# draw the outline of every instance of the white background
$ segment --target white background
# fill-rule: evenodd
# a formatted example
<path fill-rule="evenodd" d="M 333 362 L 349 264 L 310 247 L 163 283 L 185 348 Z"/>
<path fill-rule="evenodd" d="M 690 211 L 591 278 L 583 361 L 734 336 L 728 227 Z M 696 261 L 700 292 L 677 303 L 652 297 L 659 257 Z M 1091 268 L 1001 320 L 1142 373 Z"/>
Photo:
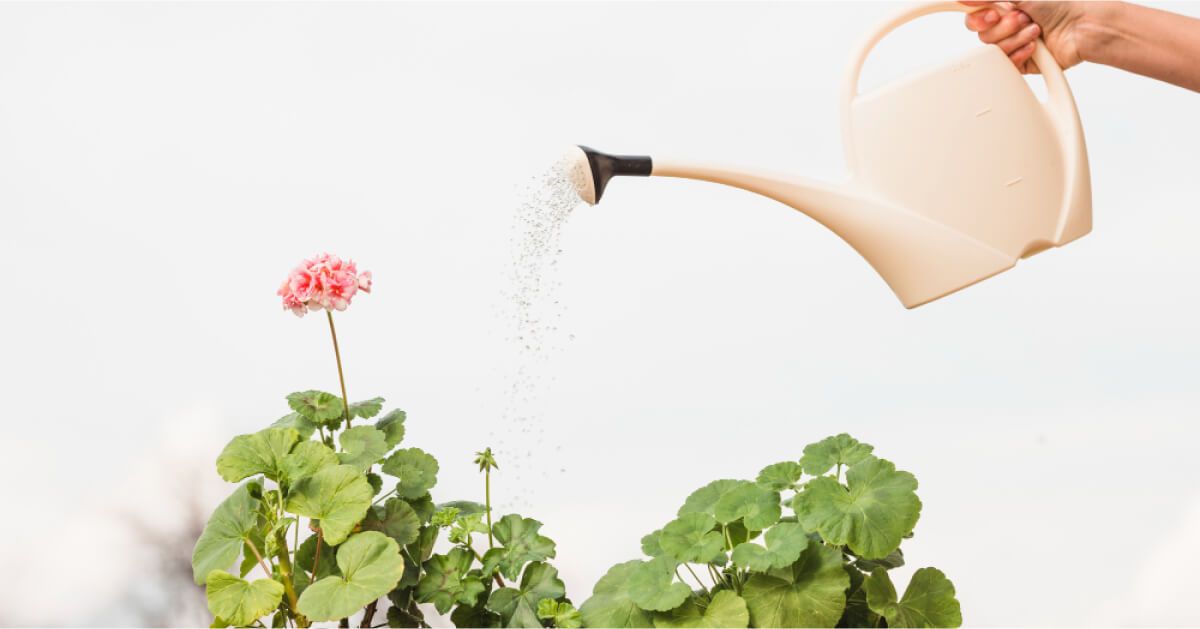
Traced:
<path fill-rule="evenodd" d="M 212 502 L 225 494 L 210 464 L 230 435 L 256 430 L 284 413 L 287 391 L 337 387 L 325 323 L 280 311 L 274 290 L 294 262 L 323 249 L 349 256 L 376 274 L 376 290 L 338 318 L 351 397 L 385 396 L 409 411 L 408 440 L 442 460 L 437 498 L 477 498 L 482 489 L 470 455 L 511 429 L 500 417 L 512 354 L 497 309 L 505 280 L 514 192 L 560 147 L 577 141 L 613 151 L 677 155 L 759 165 L 831 180 L 844 176 L 836 100 L 843 66 L 859 36 L 895 7 L 876 4 L 8 4 L 0 5 L 0 254 L 7 296 L 0 315 L 3 454 L 0 458 L 0 624 L 137 623 L 119 601 L 143 573 L 144 545 L 121 524 L 131 514 L 166 530 L 177 523 L 180 495 Z M 560 276 L 570 341 L 552 359 L 541 399 L 544 427 L 532 456 L 502 459 L 496 494 L 546 523 L 572 597 L 578 604 L 609 565 L 638 555 L 638 537 L 666 523 L 688 492 L 716 477 L 752 477 L 763 465 L 799 456 L 804 444 L 846 430 L 918 477 L 924 507 L 915 538 L 904 545 L 911 567 L 938 565 L 956 582 L 966 622 L 975 625 L 1193 624 L 1200 545 L 1200 474 L 1196 462 L 1200 296 L 1198 95 L 1100 66 L 1070 70 L 1092 160 L 1095 233 L 948 299 L 907 312 L 862 259 L 817 224 L 767 199 L 703 183 L 668 180 L 616 180 L 599 207 L 579 210 L 566 227 Z M 877 50 L 864 76 L 865 88 L 975 45 L 958 16 L 934 16 L 901 31 Z M 1180 4 L 1169 9 L 1198 16 L 1200 4 Z"/>

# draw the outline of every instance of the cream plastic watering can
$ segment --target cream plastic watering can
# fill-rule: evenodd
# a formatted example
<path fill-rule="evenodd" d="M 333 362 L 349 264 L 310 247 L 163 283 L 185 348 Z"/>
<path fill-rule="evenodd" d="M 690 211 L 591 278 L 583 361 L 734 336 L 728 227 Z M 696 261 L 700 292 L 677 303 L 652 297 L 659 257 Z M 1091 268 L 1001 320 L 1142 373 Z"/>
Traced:
<path fill-rule="evenodd" d="M 584 201 L 597 204 L 611 176 L 626 175 L 690 178 L 730 185 L 771 197 L 804 213 L 835 232 L 869 262 L 908 308 L 919 306 L 1012 268 L 1019 260 L 1086 235 L 1091 229 L 1090 177 L 1083 135 L 1074 100 L 1062 71 L 1039 39 L 1033 57 L 1047 86 L 1047 102 L 1040 102 L 1005 54 L 995 44 L 977 48 L 948 63 L 860 95 L 857 89 L 861 67 L 874 46 L 892 30 L 913 19 L 937 12 L 974 10 L 952 1 L 908 7 L 873 30 L 850 61 L 842 89 L 841 116 L 850 180 L 840 185 L 793 176 L 637 156 L 614 156 L 581 146 L 576 153 L 576 184 Z"/>

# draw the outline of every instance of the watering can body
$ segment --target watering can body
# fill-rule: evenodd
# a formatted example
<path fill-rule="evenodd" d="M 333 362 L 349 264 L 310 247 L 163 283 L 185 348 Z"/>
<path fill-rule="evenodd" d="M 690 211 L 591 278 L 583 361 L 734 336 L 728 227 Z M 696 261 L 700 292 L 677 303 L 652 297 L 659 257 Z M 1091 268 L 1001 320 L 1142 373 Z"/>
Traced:
<path fill-rule="evenodd" d="M 955 2 L 938 2 L 907 7 L 872 30 L 849 63 L 842 93 L 842 125 L 850 178 L 845 183 L 828 183 L 785 174 L 701 164 L 683 160 L 607 156 L 583 147 L 593 174 L 580 195 L 595 204 L 611 175 L 650 175 L 698 179 L 735 186 L 773 198 L 807 214 L 836 233 L 872 265 L 907 308 L 912 308 L 954 292 L 1013 267 L 1022 258 L 1073 241 L 1091 230 L 1090 180 L 1083 135 L 1072 94 L 1053 56 L 1039 41 L 1033 58 L 1045 81 L 1049 98 L 1042 103 L 998 46 L 983 46 L 940 66 L 861 95 L 858 91 L 859 73 L 872 48 L 899 25 L 934 12 L 972 10 Z"/>

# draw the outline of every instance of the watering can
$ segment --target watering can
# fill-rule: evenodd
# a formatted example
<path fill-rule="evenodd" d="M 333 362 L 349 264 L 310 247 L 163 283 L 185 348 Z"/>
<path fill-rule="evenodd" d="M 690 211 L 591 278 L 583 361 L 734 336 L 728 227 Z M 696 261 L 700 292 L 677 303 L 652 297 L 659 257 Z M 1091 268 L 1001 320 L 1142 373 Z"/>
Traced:
<path fill-rule="evenodd" d="M 841 93 L 842 132 L 850 177 L 847 183 L 830 183 L 784 174 L 638 156 L 611 155 L 581 146 L 573 149 L 572 177 L 583 201 L 595 205 L 613 176 L 657 176 L 694 179 L 730 185 L 773 198 L 804 213 L 834 232 L 869 262 L 908 309 L 925 304 L 1012 268 L 1019 260 L 1075 240 L 1091 231 L 1091 198 L 1089 170 L 1082 130 L 1072 93 L 1053 56 L 1038 39 L 1033 58 L 1045 82 L 1048 98 L 1041 102 L 999 46 L 982 46 L 942 65 L 862 94 L 858 89 L 860 69 L 874 46 L 898 26 L 931 13 L 974 10 L 953 1 L 909 6 L 874 29 L 851 58 Z"/>

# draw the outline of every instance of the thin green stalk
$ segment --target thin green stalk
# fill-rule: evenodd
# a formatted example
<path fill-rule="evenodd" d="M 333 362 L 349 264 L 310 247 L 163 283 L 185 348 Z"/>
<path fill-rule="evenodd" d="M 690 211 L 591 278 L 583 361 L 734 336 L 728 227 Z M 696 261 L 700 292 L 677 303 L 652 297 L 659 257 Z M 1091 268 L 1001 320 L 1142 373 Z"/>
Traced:
<path fill-rule="evenodd" d="M 835 477 L 835 481 L 839 482 L 840 484 L 840 474 L 842 465 L 839 461 L 836 466 Z"/>
<path fill-rule="evenodd" d="M 318 530 L 318 534 L 310 578 L 309 585 L 310 585 L 315 581 L 315 577 L 319 569 L 319 563 L 323 537 L 322 532 Z"/>
<path fill-rule="evenodd" d="M 272 574 L 272 570 L 269 569 L 262 555 L 259 550 L 252 541 L 248 537 L 244 539 L 245 543 L 250 547 L 257 559 L 260 567 L 264 571 L 266 578 L 271 578 Z"/>
<path fill-rule="evenodd" d="M 335 353 L 335 358 L 337 363 L 339 379 L 344 406 L 344 413 L 345 425 L 347 429 L 350 427 L 350 417 L 348 405 L 348 398 L 344 378 L 343 369 L 336 332 L 332 315 L 332 311 L 326 310 L 327 316 Z"/>
<path fill-rule="evenodd" d="M 492 529 L 492 512 L 490 494 L 490 467 L 485 470 L 485 496 L 486 516 L 488 528 L 488 537 L 489 549 L 494 548 L 494 543 Z"/>
<path fill-rule="evenodd" d="M 685 563 L 683 565 L 687 570 L 693 577 L 703 590 L 707 593 L 709 589 L 693 570 L 689 564 Z"/>
<path fill-rule="evenodd" d="M 382 495 L 372 503 L 372 507 L 376 505 L 380 502 L 389 497 L 397 491 L 394 487 L 393 489 L 389 491 Z"/>
<path fill-rule="evenodd" d="M 296 611 L 298 598 L 295 589 L 293 579 L 293 566 L 288 554 L 286 546 L 286 540 L 282 538 L 282 534 L 276 533 L 278 544 L 280 548 L 278 556 L 280 575 L 282 579 L 289 605 L 298 626 L 302 628 L 308 627 L 310 624 L 307 619 Z"/>

